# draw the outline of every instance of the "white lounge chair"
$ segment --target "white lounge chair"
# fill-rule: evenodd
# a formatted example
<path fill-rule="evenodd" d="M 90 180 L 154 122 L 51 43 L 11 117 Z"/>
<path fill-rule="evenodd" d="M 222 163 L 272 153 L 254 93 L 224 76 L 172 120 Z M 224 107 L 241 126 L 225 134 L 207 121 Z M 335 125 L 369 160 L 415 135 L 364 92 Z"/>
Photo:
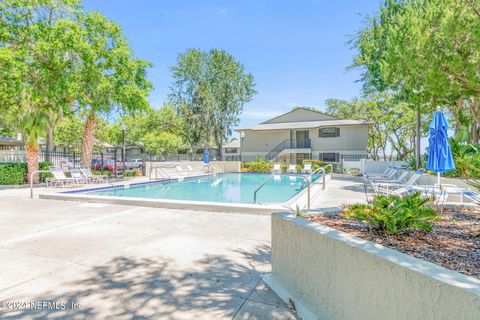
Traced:
<path fill-rule="evenodd" d="M 407 191 L 416 184 L 417 180 L 421 177 L 425 170 L 418 170 L 414 173 L 413 173 L 407 181 L 403 183 L 403 182 L 400 183 L 389 181 L 372 182 L 372 186 L 376 194 L 388 194 L 386 195 L 398 194 L 399 190 L 403 190 Z"/>
<path fill-rule="evenodd" d="M 281 164 L 279 163 L 274 163 L 273 170 L 272 168 L 272 173 L 282 173 Z"/>
<path fill-rule="evenodd" d="M 459 187 L 455 185 L 449 184 L 442 184 L 441 186 L 437 185 L 431 186 L 416 186 L 412 189 L 423 192 L 427 195 L 434 196 L 439 204 L 448 204 L 450 203 L 461 204 L 465 203 L 464 198 L 470 199 L 472 203 L 480 206 L 480 193 L 474 190 Z M 453 195 L 459 196 L 459 202 L 449 202 L 449 198 Z"/>
<path fill-rule="evenodd" d="M 72 185 L 72 184 L 76 184 L 76 179 L 69 177 L 66 176 L 62 169 L 54 167 L 50 167 L 49 170 L 53 177 L 46 180 L 47 187 L 48 187 L 50 183 L 50 187 L 55 186 L 62 185 L 60 186 L 64 187 L 69 184 Z"/>
<path fill-rule="evenodd" d="M 374 179 L 374 178 L 367 180 L 371 183 L 396 183 L 400 184 L 404 183 L 408 175 L 411 171 L 405 170 L 404 170 L 397 176 L 394 174 L 391 178 L 387 179 Z"/>
<path fill-rule="evenodd" d="M 191 165 L 187 165 L 186 168 L 188 173 L 194 175 L 202 174 L 202 172 L 196 170 L 195 171 Z"/>
<path fill-rule="evenodd" d="M 400 169 L 400 167 L 394 166 L 389 166 L 383 173 L 378 175 L 372 174 L 366 174 L 365 177 L 368 180 L 389 180 L 393 179 Z"/>
<path fill-rule="evenodd" d="M 176 167 L 175 165 L 176 171 L 179 176 L 183 176 L 188 175 L 188 174 L 189 173 L 184 170 L 183 169 L 180 165 L 176 165 Z"/>
<path fill-rule="evenodd" d="M 106 175 L 97 175 L 93 174 L 93 173 L 89 167 L 81 167 L 80 170 L 84 178 L 86 179 L 87 183 L 100 183 L 107 182 L 108 180 L 108 176 Z"/>
<path fill-rule="evenodd" d="M 88 179 L 82 174 L 81 170 L 75 169 L 70 170 L 71 178 L 75 179 L 75 183 L 77 184 L 88 183 Z"/>
<path fill-rule="evenodd" d="M 290 164 L 288 168 L 288 172 L 291 173 L 297 173 L 296 164 Z"/>
<path fill-rule="evenodd" d="M 312 163 L 308 162 L 304 164 L 304 169 L 303 167 L 302 173 L 312 173 Z"/>

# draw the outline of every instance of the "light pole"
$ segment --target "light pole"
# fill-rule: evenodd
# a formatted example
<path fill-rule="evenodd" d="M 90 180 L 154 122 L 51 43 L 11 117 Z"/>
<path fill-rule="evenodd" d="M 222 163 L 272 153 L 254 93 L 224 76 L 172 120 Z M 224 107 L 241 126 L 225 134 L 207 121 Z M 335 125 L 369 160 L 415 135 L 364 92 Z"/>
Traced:
<path fill-rule="evenodd" d="M 124 168 L 125 168 L 126 152 L 125 136 L 126 130 L 126 126 L 123 122 L 120 126 L 120 128 L 122 132 L 122 163 Z"/>

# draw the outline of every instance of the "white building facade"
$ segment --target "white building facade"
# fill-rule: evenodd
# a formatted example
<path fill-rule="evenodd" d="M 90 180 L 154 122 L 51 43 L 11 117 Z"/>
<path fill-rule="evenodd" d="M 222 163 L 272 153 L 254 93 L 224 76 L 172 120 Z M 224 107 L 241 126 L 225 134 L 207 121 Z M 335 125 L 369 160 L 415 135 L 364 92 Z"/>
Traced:
<path fill-rule="evenodd" d="M 304 108 L 298 108 L 255 126 L 237 129 L 240 133 L 240 155 L 243 161 L 253 161 L 259 157 L 285 163 L 295 163 L 299 164 L 305 159 L 315 159 L 338 164 L 343 161 L 357 161 L 367 157 L 368 134 L 370 124 L 360 120 L 341 119 L 324 113 Z"/>

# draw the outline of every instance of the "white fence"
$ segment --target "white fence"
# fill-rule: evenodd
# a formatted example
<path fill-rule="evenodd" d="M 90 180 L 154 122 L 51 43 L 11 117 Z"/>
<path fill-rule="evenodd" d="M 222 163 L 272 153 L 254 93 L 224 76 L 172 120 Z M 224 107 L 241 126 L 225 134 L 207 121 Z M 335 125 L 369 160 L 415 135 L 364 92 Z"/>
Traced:
<path fill-rule="evenodd" d="M 393 165 L 396 166 L 405 166 L 407 162 L 403 161 L 379 161 L 368 159 L 362 159 L 360 162 L 360 170 L 362 174 L 380 174 L 384 172 L 387 168 Z"/>
<path fill-rule="evenodd" d="M 26 162 L 26 158 L 25 153 L 24 151 L 12 150 L 0 150 L 0 163 L 12 162 L 16 163 L 17 162 Z"/>

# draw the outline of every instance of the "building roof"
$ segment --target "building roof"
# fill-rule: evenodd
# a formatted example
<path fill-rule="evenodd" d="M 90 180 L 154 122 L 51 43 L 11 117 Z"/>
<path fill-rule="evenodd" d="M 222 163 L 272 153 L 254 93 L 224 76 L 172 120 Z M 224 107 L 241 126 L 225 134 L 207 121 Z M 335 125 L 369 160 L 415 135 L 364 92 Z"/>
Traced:
<path fill-rule="evenodd" d="M 303 121 L 314 121 L 335 120 L 339 120 L 340 118 L 313 109 L 302 107 L 296 107 L 290 111 L 263 122 L 261 124 L 274 123 L 296 122 Z"/>
<path fill-rule="evenodd" d="M 24 145 L 24 142 L 22 140 L 14 138 L 8 137 L 0 136 L 0 145 L 8 145 L 19 146 Z"/>
<path fill-rule="evenodd" d="M 250 127 L 242 128 L 237 129 L 236 131 L 249 130 L 259 131 L 266 130 L 275 130 L 298 129 L 304 129 L 324 127 L 340 126 L 363 125 L 371 125 L 367 122 L 362 120 L 354 120 L 341 119 L 337 120 L 331 120 L 309 121 L 290 122 L 280 123 L 264 123 L 256 125 Z"/>
<path fill-rule="evenodd" d="M 295 109 L 254 126 L 236 129 L 236 131 L 249 130 L 259 131 L 264 130 L 277 130 L 300 129 L 309 129 L 323 127 L 341 126 L 364 125 L 371 125 L 367 122 L 362 120 L 357 120 L 341 119 L 328 114 L 306 108 L 295 108 Z"/>
<path fill-rule="evenodd" d="M 233 139 L 228 143 L 227 144 L 222 146 L 224 148 L 240 148 L 240 141 L 237 139 L 235 138 Z"/>

